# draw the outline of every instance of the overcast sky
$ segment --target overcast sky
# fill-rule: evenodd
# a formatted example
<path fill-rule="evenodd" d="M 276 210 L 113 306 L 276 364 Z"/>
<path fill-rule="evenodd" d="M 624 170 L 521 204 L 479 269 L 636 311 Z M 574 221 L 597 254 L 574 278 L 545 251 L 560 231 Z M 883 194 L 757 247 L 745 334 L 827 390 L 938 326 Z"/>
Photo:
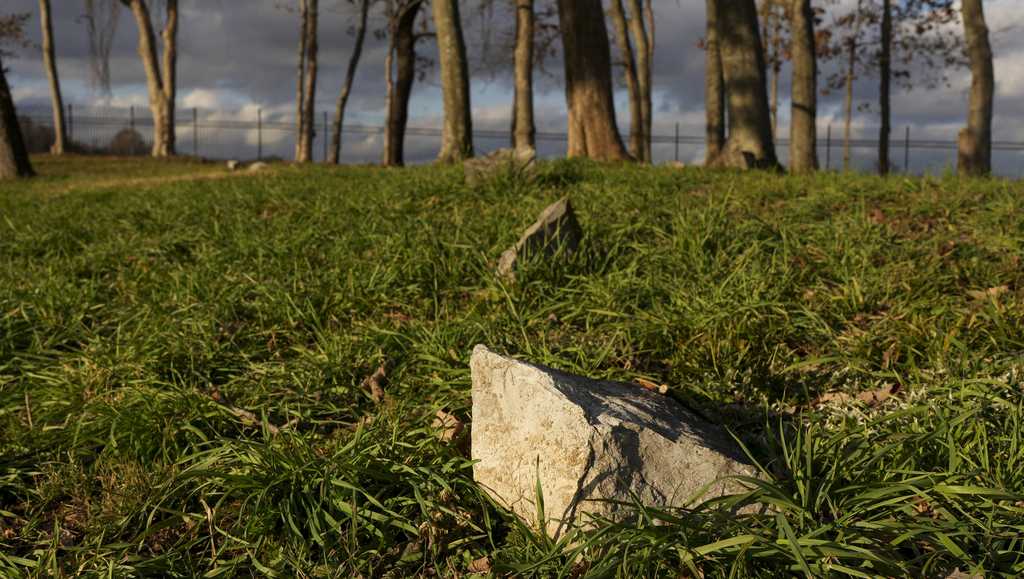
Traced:
<path fill-rule="evenodd" d="M 298 16 L 281 9 L 289 0 L 181 0 L 178 71 L 178 101 L 181 108 L 199 108 L 199 117 L 254 120 L 260 108 L 266 120 L 290 121 L 294 106 Z M 683 135 L 698 136 L 703 134 L 703 52 L 696 46 L 704 31 L 704 0 L 654 0 L 657 26 L 654 72 L 655 134 L 672 135 L 678 122 Z M 82 110 L 88 106 L 126 107 L 134 104 L 141 115 L 147 104 L 144 74 L 136 52 L 136 29 L 128 11 L 123 9 L 111 57 L 112 87 L 110 96 L 100 94 L 91 83 L 87 32 L 82 19 L 83 1 L 53 0 L 53 9 L 58 62 L 66 100 Z M 1020 0 L 985 0 L 995 53 L 997 81 L 995 139 L 1024 142 L 1024 14 Z M 472 92 L 473 118 L 477 129 L 508 129 L 511 104 L 510 52 L 482 47 L 483 27 L 477 0 L 465 0 L 460 4 L 474 70 Z M 910 125 L 913 139 L 937 139 L 952 143 L 964 121 L 970 72 L 959 69 L 950 73 L 951 86 L 894 93 L 894 138 L 902 138 L 905 125 Z M 317 93 L 317 112 L 332 111 L 353 41 L 351 8 L 343 0 L 320 0 L 320 74 Z M 370 35 L 345 121 L 352 124 L 379 126 L 383 120 L 385 43 Z M 48 104 L 48 90 L 37 48 L 23 50 L 6 62 L 16 102 L 23 112 Z M 565 131 L 565 106 L 559 60 L 556 55 L 536 77 L 538 130 L 554 132 Z M 255 155 L 256 131 L 202 129 L 199 153 L 222 157 L 250 157 Z M 410 126 L 439 127 L 441 111 L 436 65 L 415 87 L 410 108 Z M 832 123 L 834 167 L 840 158 L 841 102 L 835 95 L 823 97 L 819 110 L 819 129 L 823 138 Z M 345 160 L 370 161 L 379 158 L 380 136 L 352 134 L 345 141 Z M 955 158 L 953 151 L 914 151 L 911 156 L 911 169 L 940 171 Z M 38 0 L 3 0 L 2 12 L 32 12 L 28 30 L 31 40 L 39 43 Z M 436 154 L 437 139 L 411 136 L 407 142 L 407 156 L 411 161 L 428 160 Z M 264 152 L 286 155 L 291 151 L 291 136 L 282 131 L 264 131 Z M 996 152 L 994 160 L 999 173 L 1021 176 L 1022 153 Z M 784 68 L 780 93 L 780 133 L 788 132 L 788 67 Z M 864 138 L 876 137 L 877 113 L 858 112 L 855 123 Z M 500 12 L 489 20 L 494 45 L 510 32 L 511 22 Z M 871 103 L 877 96 L 877 82 L 865 78 L 857 83 L 858 102 Z M 628 130 L 625 89 L 615 94 L 622 133 Z M 701 145 L 682 145 L 679 157 L 688 162 L 702 158 Z M 179 151 L 190 152 L 191 130 L 179 125 Z M 550 155 L 564 154 L 564 143 L 541 143 L 541 152 Z M 656 146 L 657 160 L 671 159 L 675 152 L 672 144 Z M 482 55 L 486 53 L 505 69 L 485 73 Z M 422 56 L 433 58 L 437 47 L 429 39 L 418 44 Z M 478 140 L 477 147 L 484 151 L 506 145 L 505 140 Z M 873 150 L 859 151 L 858 164 L 866 168 L 873 166 Z M 376 13 L 371 25 L 381 29 L 384 20 Z M 901 149 L 893 154 L 895 165 L 902 166 Z"/>

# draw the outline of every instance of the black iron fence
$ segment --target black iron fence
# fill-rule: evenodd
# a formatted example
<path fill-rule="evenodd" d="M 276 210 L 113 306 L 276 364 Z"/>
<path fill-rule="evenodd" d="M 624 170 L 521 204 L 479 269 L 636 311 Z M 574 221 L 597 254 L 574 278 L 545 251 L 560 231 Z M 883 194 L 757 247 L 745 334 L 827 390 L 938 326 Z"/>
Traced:
<path fill-rule="evenodd" d="M 178 153 L 216 159 L 247 159 L 290 158 L 294 152 L 295 124 L 290 112 L 270 111 L 254 108 L 230 111 L 207 110 L 193 108 L 176 111 L 176 140 Z M 126 155 L 144 155 L 149 153 L 153 123 L 148 110 L 142 107 L 115 108 L 78 107 L 68 104 L 65 116 L 72 149 L 82 153 Z M 939 171 L 955 166 L 957 145 L 955 131 L 947 127 L 906 127 L 899 128 L 890 140 L 892 166 L 897 170 L 918 173 Z M 846 153 L 846 142 L 839 127 L 824 125 L 817 140 L 822 168 L 872 171 L 875 167 L 878 144 L 877 128 L 857 127 L 849 143 L 849 160 Z M 702 158 L 704 147 L 703 127 L 676 125 L 660 126 L 661 133 L 651 137 L 655 161 L 696 161 Z M 357 120 L 344 126 L 342 145 L 342 162 L 372 162 L 379 159 L 383 143 L 383 127 Z M 34 152 L 47 152 L 53 140 L 52 116 L 49 107 L 23 107 L 18 109 L 28 146 Z M 406 157 L 409 162 L 424 162 L 432 159 L 440 142 L 441 128 L 414 125 L 406 131 Z M 1021 176 L 1024 169 L 1024 142 L 998 140 L 993 142 L 993 165 L 996 173 L 1008 176 Z M 473 134 L 479 149 L 485 150 L 506 146 L 510 139 L 509 129 L 477 127 Z M 567 133 L 541 130 L 537 135 L 539 154 L 545 158 L 563 155 Z M 325 111 L 316 116 L 313 153 L 316 160 L 327 159 L 331 120 Z M 789 141 L 780 137 L 776 142 L 782 162 L 787 160 Z"/>

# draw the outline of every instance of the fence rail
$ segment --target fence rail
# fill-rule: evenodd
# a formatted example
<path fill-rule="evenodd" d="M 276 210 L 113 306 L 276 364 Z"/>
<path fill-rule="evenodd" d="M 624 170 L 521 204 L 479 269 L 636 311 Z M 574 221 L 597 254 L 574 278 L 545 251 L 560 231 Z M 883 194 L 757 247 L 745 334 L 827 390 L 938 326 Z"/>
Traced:
<path fill-rule="evenodd" d="M 290 157 L 296 131 L 294 120 L 285 114 L 267 115 L 260 109 L 247 117 L 239 112 L 186 109 L 176 113 L 176 134 L 179 152 L 212 158 L 267 157 Z M 86 152 L 124 154 L 148 154 L 147 135 L 151 135 L 153 122 L 147 111 L 141 108 L 111 109 L 83 108 L 67 105 L 68 138 L 78 151 Z M 900 131 L 902 138 L 889 139 L 894 157 L 902 156 L 904 170 L 911 166 L 913 150 L 926 152 L 919 165 L 950 165 L 958 145 L 955 138 L 931 138 L 911 139 L 912 130 L 909 126 Z M 681 149 L 689 148 L 694 159 L 703 148 L 706 138 L 697 131 L 687 134 L 680 132 L 680 125 L 676 124 L 674 134 L 654 134 L 651 139 L 661 160 L 680 160 Z M 53 136 L 52 119 L 49 108 L 22 109 L 21 122 L 28 127 L 30 148 L 37 152 L 48 151 Z M 829 126 L 819 135 L 818 146 L 823 168 L 828 169 L 842 167 L 846 143 Z M 344 125 L 343 152 L 371 137 L 383 135 L 384 127 L 361 123 Z M 328 153 L 328 137 L 331 127 L 327 113 L 322 113 L 315 124 L 314 152 L 324 160 Z M 879 139 L 857 137 L 849 141 L 850 150 L 862 153 L 855 163 L 862 166 L 873 161 L 864 156 L 862 151 L 878 149 Z M 406 140 L 440 139 L 441 128 L 411 125 L 406 130 Z M 474 138 L 481 141 L 510 141 L 510 130 L 475 129 Z M 992 143 L 993 152 L 1010 153 L 1024 152 L 1024 142 L 997 140 Z M 566 143 L 567 133 L 555 131 L 539 131 L 535 136 L 540 143 Z M 784 157 L 789 147 L 789 138 L 778 138 L 775 143 Z M 362 148 L 360 161 L 377 158 Z M 1021 166 L 1020 159 L 1014 159 L 1013 168 Z M 552 147 L 548 154 L 557 155 L 557 151 Z"/>

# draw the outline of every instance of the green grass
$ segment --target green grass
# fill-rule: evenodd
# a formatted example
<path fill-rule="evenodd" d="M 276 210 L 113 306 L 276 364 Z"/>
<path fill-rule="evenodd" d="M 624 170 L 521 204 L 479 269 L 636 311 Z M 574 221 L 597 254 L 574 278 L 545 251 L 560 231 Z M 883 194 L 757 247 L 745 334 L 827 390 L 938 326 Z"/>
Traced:
<path fill-rule="evenodd" d="M 460 169 L 275 168 L 262 175 L 227 175 L 219 166 L 194 163 L 40 158 L 36 181 L 0 184 L 0 575 L 396 576 L 465 573 L 471 561 L 488 556 L 496 574 L 579 577 L 820 575 L 944 577 L 956 569 L 997 577 L 1024 573 L 1024 185 L 1007 181 L 818 175 L 809 177 L 555 163 L 532 185 L 503 180 L 476 192 L 463 187 Z M 747 494 L 675 510 L 639 509 L 636 522 L 599 524 L 593 531 L 553 543 L 496 506 L 472 483 L 471 462 L 430 426 L 438 408 L 470 421 L 468 356 L 474 343 L 588 376 L 667 383 L 672 396 L 739 433 L 766 476 Z M 556 267 L 532 262 L 511 286 L 491 274 L 498 256 L 545 205 L 570 193 L 587 234 L 579 252 Z M 825 392 L 857 394 L 896 386 L 898 394 L 878 407 L 846 402 L 810 404 Z M 376 406 L 360 383 L 380 365 L 386 366 L 388 403 Z M 754 501 L 772 508 L 735 517 L 729 508 Z"/>

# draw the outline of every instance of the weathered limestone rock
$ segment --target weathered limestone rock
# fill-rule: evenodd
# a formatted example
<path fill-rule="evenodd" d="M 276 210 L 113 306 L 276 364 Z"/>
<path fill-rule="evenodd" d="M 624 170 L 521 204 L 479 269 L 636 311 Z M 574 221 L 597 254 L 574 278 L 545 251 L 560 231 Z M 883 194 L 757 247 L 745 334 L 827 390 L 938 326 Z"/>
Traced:
<path fill-rule="evenodd" d="M 255 162 L 248 166 L 247 169 L 248 172 L 255 172 L 260 171 L 268 167 L 267 163 L 261 162 Z"/>
<path fill-rule="evenodd" d="M 567 196 L 543 210 L 537 221 L 526 230 L 515 245 L 502 253 L 496 272 L 503 277 L 511 277 L 519 259 L 539 251 L 551 256 L 560 250 L 566 253 L 571 253 L 577 249 L 582 237 L 582 230 Z"/>
<path fill-rule="evenodd" d="M 241 163 L 237 160 L 229 160 L 226 162 L 226 166 L 229 171 L 234 171 L 238 169 Z"/>
<path fill-rule="evenodd" d="M 499 149 L 485 156 L 468 159 L 463 163 L 465 182 L 467 186 L 474 187 L 482 184 L 502 174 L 507 174 L 512 177 L 527 179 L 532 178 L 536 171 L 536 150 L 532 148 L 522 148 L 520 149 Z"/>
<path fill-rule="evenodd" d="M 601 499 L 632 503 L 634 495 L 646 506 L 684 506 L 694 501 L 745 490 L 737 480 L 719 480 L 730 475 L 754 475 L 754 469 L 745 461 L 726 431 L 702 420 L 673 400 L 635 385 L 591 380 L 501 356 L 478 344 L 472 353 L 472 416 L 471 441 L 475 480 L 496 500 L 532 524 L 537 525 L 536 485 L 539 479 L 543 493 L 546 532 L 556 537 L 570 526 L 586 522 L 585 512 L 619 520 L 630 512 L 627 508 Z"/>

